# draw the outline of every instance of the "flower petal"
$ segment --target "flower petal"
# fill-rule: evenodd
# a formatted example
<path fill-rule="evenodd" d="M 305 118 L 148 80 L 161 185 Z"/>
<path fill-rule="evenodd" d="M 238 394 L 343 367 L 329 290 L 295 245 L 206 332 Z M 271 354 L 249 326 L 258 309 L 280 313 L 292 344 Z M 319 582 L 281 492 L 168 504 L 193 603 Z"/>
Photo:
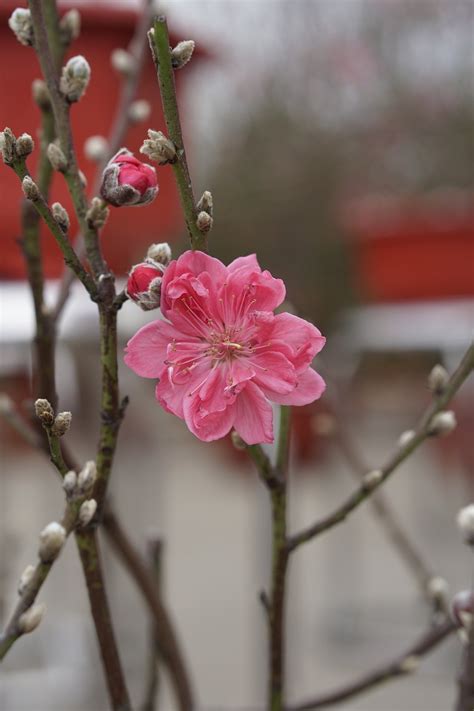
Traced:
<path fill-rule="evenodd" d="M 175 339 L 182 339 L 182 334 L 169 323 L 163 320 L 157 320 L 144 326 L 128 341 L 125 352 L 124 361 L 134 372 L 143 377 L 152 378 L 159 378 L 166 366 L 164 362 L 167 358 L 167 349 L 169 344 Z"/>
<path fill-rule="evenodd" d="M 234 408 L 235 414 L 234 427 L 238 433 L 247 444 L 268 443 L 272 443 L 274 438 L 273 433 L 273 411 L 271 405 L 265 397 L 261 389 L 250 380 L 242 391 L 238 395 Z"/>
<path fill-rule="evenodd" d="M 192 433 L 201 440 L 207 442 L 222 438 L 228 434 L 233 425 L 234 419 L 234 404 L 230 404 L 226 409 L 215 412 L 210 412 L 205 406 L 197 393 L 185 398 L 183 404 L 183 409 L 185 422 Z"/>
<path fill-rule="evenodd" d="M 298 374 L 302 373 L 312 362 L 314 357 L 324 346 L 326 339 L 314 325 L 307 321 L 291 314 L 286 313 L 276 314 L 273 324 L 273 328 L 268 336 L 271 341 L 276 340 L 280 340 L 291 348 L 293 355 L 289 358 L 295 367 Z M 285 348 L 285 355 L 289 357 Z"/>
<path fill-rule="evenodd" d="M 326 386 L 325 382 L 319 374 L 310 367 L 304 373 L 299 376 L 295 389 L 290 394 L 282 394 L 265 388 L 264 391 L 266 396 L 273 402 L 284 405 L 293 405 L 300 406 L 309 404 L 320 398 L 324 391 Z"/>
<path fill-rule="evenodd" d="M 249 359 L 255 371 L 254 381 L 257 385 L 282 394 L 286 394 L 293 391 L 297 383 L 297 379 L 294 367 L 290 362 L 282 353 L 269 350 L 252 356 Z"/>

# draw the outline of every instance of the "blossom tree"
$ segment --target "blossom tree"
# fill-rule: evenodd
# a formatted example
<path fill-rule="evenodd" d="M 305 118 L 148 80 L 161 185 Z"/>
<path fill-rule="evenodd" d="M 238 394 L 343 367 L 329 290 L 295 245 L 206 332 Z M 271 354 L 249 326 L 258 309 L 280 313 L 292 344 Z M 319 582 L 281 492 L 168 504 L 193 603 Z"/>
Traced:
<path fill-rule="evenodd" d="M 160 406 L 183 421 L 196 437 L 206 443 L 231 434 L 235 446 L 249 454 L 269 495 L 272 523 L 271 575 L 268 590 L 259 594 L 268 625 L 268 675 L 266 708 L 270 711 L 315 709 L 347 699 L 382 682 L 413 672 L 422 657 L 457 629 L 465 628 L 465 658 L 459 680 L 457 711 L 474 708 L 474 641 L 472 590 L 456 595 L 451 618 L 443 579 L 434 575 L 421 575 L 423 587 L 433 611 L 431 626 L 393 660 L 334 690 L 290 705 L 285 692 L 285 607 L 289 560 L 301 547 L 336 526 L 367 500 L 378 501 L 376 491 L 428 437 L 449 434 L 457 423 L 447 405 L 474 367 L 474 347 L 470 348 L 451 376 L 438 365 L 429 377 L 433 399 L 416 428 L 403 434 L 393 454 L 378 468 L 365 472 L 348 499 L 308 527 L 292 533 L 286 526 L 291 410 L 321 398 L 326 385 L 312 363 L 326 341 L 316 326 L 288 312 L 275 312 L 285 299 L 285 283 L 260 267 L 255 254 L 240 256 L 227 266 L 209 254 L 209 236 L 213 223 L 213 201 L 208 190 L 196 201 L 188 168 L 173 75 L 191 60 L 195 42 L 186 40 L 171 49 L 165 16 L 152 19 L 150 3 L 145 4 L 131 52 L 117 55 L 115 62 L 128 67 L 117 121 L 108 143 L 93 148 L 106 153 L 92 197 L 88 197 L 78 162 L 69 118 L 76 102 L 82 100 L 92 75 L 86 57 L 74 56 L 63 65 L 65 52 L 79 32 L 79 14 L 72 9 L 60 18 L 54 0 L 29 0 L 29 9 L 15 9 L 8 23 L 20 42 L 37 53 L 44 78 L 35 82 L 35 98 L 42 111 L 43 123 L 38 176 L 31 176 L 27 159 L 36 147 L 28 133 L 16 137 L 8 127 L 1 134 L 2 160 L 19 177 L 25 198 L 23 213 L 24 249 L 37 324 L 35 369 L 38 373 L 35 412 L 40 431 L 10 406 L 2 408 L 9 422 L 49 456 L 62 481 L 65 497 L 64 513 L 40 532 L 37 563 L 27 567 L 19 579 L 18 600 L 0 638 L 1 660 L 22 635 L 32 632 L 41 621 L 45 609 L 36 599 L 69 535 L 73 533 L 80 554 L 112 709 L 120 711 L 132 709 L 109 608 L 97 534 L 98 527 L 103 525 L 149 608 L 164 664 L 171 680 L 177 707 L 183 711 L 198 708 L 187 666 L 169 615 L 146 566 L 134 548 L 107 498 L 117 441 L 128 400 L 120 396 L 118 374 L 117 315 L 127 298 L 146 311 L 160 309 L 161 317 L 148 323 L 129 340 L 124 361 L 137 375 L 156 381 L 155 396 Z M 67 300 L 72 277 L 78 279 L 97 306 L 100 329 L 101 404 L 99 442 L 89 461 L 81 464 L 64 444 L 72 414 L 58 409 L 55 380 L 55 343 L 57 319 Z M 173 260 L 168 244 L 152 244 L 142 263 L 131 266 L 125 290 L 117 292 L 115 278 L 102 255 L 101 232 L 111 209 L 145 208 L 158 195 L 160 170 L 174 171 L 191 248 Z M 130 112 L 147 37 L 156 67 L 167 132 L 150 129 L 141 150 L 157 167 L 142 162 L 121 144 Z M 45 308 L 41 250 L 38 241 L 40 219 L 48 225 L 69 270 L 53 311 Z M 48 204 L 52 171 L 63 174 L 80 227 L 81 239 L 71 239 L 69 214 L 60 203 Z M 458 523 L 469 546 L 474 543 L 472 504 L 461 512 Z M 274 456 L 269 456 L 261 445 L 274 443 L 274 410 L 280 416 Z M 412 543 L 401 533 L 396 543 L 407 553 Z M 416 573 L 421 571 L 423 561 L 415 560 Z"/>

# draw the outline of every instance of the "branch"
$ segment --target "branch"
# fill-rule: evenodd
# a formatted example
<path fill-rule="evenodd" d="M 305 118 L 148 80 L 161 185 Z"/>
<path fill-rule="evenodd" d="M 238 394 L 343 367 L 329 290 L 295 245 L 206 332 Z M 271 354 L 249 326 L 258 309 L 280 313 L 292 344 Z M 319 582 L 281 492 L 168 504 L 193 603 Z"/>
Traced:
<path fill-rule="evenodd" d="M 425 412 L 420 421 L 413 437 L 409 442 L 399 448 L 383 467 L 378 471 L 379 476 L 362 483 L 348 499 L 332 513 L 301 532 L 290 537 L 288 541 L 288 548 L 290 552 L 302 544 L 307 542 L 336 525 L 344 521 L 346 517 L 369 497 L 396 469 L 401 463 L 407 459 L 430 434 L 430 425 L 433 418 L 438 412 L 442 411 L 474 368 L 474 345 L 471 345 L 465 354 L 457 370 L 453 373 L 441 395 L 435 399 Z"/>
<path fill-rule="evenodd" d="M 449 620 L 430 629 L 402 654 L 391 661 L 377 668 L 355 681 L 341 687 L 331 692 L 326 693 L 304 702 L 286 707 L 285 711 L 312 711 L 332 705 L 353 697 L 384 682 L 404 676 L 416 670 L 420 659 L 434 649 L 457 628 L 453 621 Z"/>
<path fill-rule="evenodd" d="M 155 584 L 147 568 L 126 536 L 122 527 L 110 508 L 105 508 L 103 521 L 104 529 L 110 543 L 124 563 L 127 569 L 137 582 L 140 591 L 149 608 L 154 620 L 156 635 L 159 642 L 163 663 L 167 668 L 180 711 L 192 711 L 194 704 L 192 690 L 188 674 L 169 615 L 157 594 Z"/>
<path fill-rule="evenodd" d="M 142 702 L 141 711 L 155 711 L 157 695 L 159 691 L 160 682 L 159 667 L 159 661 L 161 658 L 161 650 L 159 637 L 155 630 L 154 619 L 151 620 L 152 629 L 148 646 L 147 672 L 146 685 L 143 704 Z M 150 572 L 154 580 L 158 597 L 161 597 L 163 572 L 162 569 L 163 543 L 161 538 L 151 537 L 148 542 L 148 555 L 150 562 Z"/>
<path fill-rule="evenodd" d="M 185 152 L 180 121 L 172 63 L 167 22 L 165 16 L 160 16 L 155 19 L 153 31 L 149 32 L 150 47 L 155 64 L 162 102 L 165 121 L 169 137 L 176 147 L 177 159 L 172 165 L 175 177 L 192 249 L 207 252 L 207 233 L 200 230 L 197 225 L 197 218 L 198 214 Z"/>

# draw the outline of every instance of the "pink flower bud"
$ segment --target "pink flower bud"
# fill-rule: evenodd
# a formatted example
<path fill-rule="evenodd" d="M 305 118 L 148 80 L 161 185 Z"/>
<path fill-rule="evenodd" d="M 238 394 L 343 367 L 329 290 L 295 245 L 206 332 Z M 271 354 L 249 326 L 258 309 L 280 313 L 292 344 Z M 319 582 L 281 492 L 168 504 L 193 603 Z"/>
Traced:
<path fill-rule="evenodd" d="M 162 283 L 163 270 L 157 265 L 144 262 L 133 267 L 128 278 L 126 289 L 127 296 L 140 306 L 144 310 L 151 310 L 160 307 L 161 281 Z"/>
<path fill-rule="evenodd" d="M 107 164 L 102 176 L 101 195 L 104 200 L 117 207 L 143 205 L 151 202 L 156 196 L 158 192 L 158 186 L 155 168 L 140 161 L 127 149 L 122 148 Z"/>

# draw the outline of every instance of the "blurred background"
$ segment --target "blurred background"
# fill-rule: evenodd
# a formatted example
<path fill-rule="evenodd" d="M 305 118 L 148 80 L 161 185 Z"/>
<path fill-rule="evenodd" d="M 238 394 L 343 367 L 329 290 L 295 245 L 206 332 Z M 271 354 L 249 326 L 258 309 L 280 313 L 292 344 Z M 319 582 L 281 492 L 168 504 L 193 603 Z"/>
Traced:
<path fill-rule="evenodd" d="M 210 251 L 225 261 L 255 250 L 262 266 L 286 281 L 290 309 L 317 324 L 329 339 L 317 364 L 329 381 L 327 393 L 319 404 L 295 410 L 290 525 L 294 531 L 336 506 L 355 484 L 339 439 L 341 421 L 368 469 L 380 465 L 394 448 L 401 432 L 413 426 L 430 398 L 425 377 L 436 361 L 455 368 L 471 338 L 474 320 L 473 159 L 473 3 L 456 0 L 169 0 L 165 8 L 174 40 L 195 38 L 198 50 L 192 63 L 176 76 L 195 194 L 211 189 L 216 210 Z M 164 539 L 163 589 L 184 646 L 202 711 L 263 710 L 266 647 L 264 619 L 257 597 L 269 574 L 269 514 L 267 498 L 249 464 L 225 441 L 205 446 L 154 402 L 153 384 L 122 368 L 122 392 L 132 398 L 121 434 L 111 491 L 116 508 L 136 544 L 144 551 L 150 531 Z M 424 630 L 429 614 L 415 583 L 367 505 L 342 526 L 297 553 L 290 569 L 288 616 L 288 700 L 294 702 L 348 680 L 402 651 Z M 16 644 L 2 667 L 0 707 L 6 711 L 102 711 L 107 705 L 88 605 L 73 544 L 69 544 L 40 595 L 50 609 L 39 630 Z M 400 521 L 434 570 L 447 579 L 453 592 L 468 586 L 470 562 L 453 524 L 458 508 L 473 499 L 473 383 L 471 377 L 453 404 L 460 425 L 449 438 L 427 442 L 384 489 Z M 35 558 L 37 533 L 62 511 L 62 492 L 46 461 L 0 422 L 2 439 L 0 491 L 0 619 L 9 615 L 20 573 Z M 0 266 L 1 388 L 26 412 L 29 408 L 33 316 L 18 243 L 20 192 L 15 174 L 0 165 L 0 188 L 2 260 Z M 83 15 L 83 32 L 73 52 L 83 52 L 92 65 L 91 87 L 73 115 L 80 164 L 91 183 L 96 167 L 84 156 L 83 143 L 90 134 L 108 135 L 120 82 L 110 66 L 110 51 L 130 42 L 138 3 L 74 2 Z M 97 435 L 98 389 L 96 314 L 77 288 L 62 316 L 58 357 L 59 404 L 75 415 L 68 440 L 80 459 L 92 458 Z M 104 249 L 119 278 L 144 255 L 148 243 L 168 240 L 177 256 L 187 245 L 170 167 L 158 168 L 161 194 L 150 208 L 114 210 L 104 235 Z M 426 659 L 418 673 L 339 706 L 350 711 L 444 711 L 453 705 L 461 645 L 454 637 Z M 103 542 L 110 596 L 133 698 L 139 707 L 145 686 L 148 619 L 134 587 Z M 32 51 L 17 44 L 6 23 L 15 4 L 0 6 L 0 57 L 17 68 L 1 77 L 0 124 L 36 135 L 39 117 L 30 100 L 30 81 L 40 75 Z M 130 129 L 126 144 L 137 152 L 148 127 L 164 130 L 152 62 L 148 59 L 137 96 L 151 102 L 151 119 Z M 153 317 L 127 303 L 119 314 L 121 344 Z M 50 237 L 43 233 L 51 299 L 61 272 L 61 260 Z M 163 677 L 159 709 L 173 709 L 167 683 Z M 70 207 L 59 176 L 52 196 Z"/>

